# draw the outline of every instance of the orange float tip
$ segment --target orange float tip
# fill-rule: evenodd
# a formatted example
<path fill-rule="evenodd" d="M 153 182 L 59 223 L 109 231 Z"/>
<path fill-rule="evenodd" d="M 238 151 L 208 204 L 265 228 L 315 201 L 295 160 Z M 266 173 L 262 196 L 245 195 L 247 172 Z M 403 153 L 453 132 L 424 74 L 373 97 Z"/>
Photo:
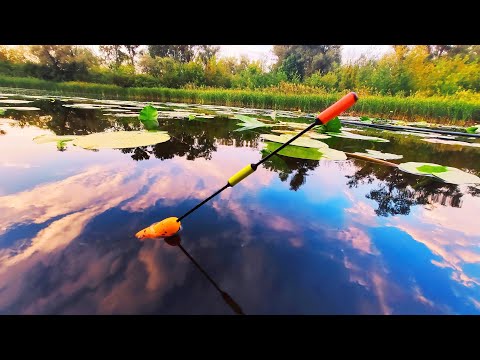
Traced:
<path fill-rule="evenodd" d="M 148 227 L 138 232 L 134 235 L 139 239 L 152 238 L 165 238 L 173 236 L 179 232 L 181 227 L 181 223 L 179 222 L 177 217 L 169 217 L 159 222 L 155 223 Z"/>
<path fill-rule="evenodd" d="M 321 124 L 324 124 L 333 119 L 352 106 L 358 101 L 358 96 L 355 92 L 351 92 L 326 109 L 316 117 L 318 122 Z"/>

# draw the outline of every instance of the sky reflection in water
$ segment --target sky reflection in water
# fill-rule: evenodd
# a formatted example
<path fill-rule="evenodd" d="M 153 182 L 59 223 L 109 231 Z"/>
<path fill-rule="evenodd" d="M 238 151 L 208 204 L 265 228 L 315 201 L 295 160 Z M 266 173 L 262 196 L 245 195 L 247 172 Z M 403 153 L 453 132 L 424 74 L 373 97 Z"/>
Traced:
<path fill-rule="evenodd" d="M 247 314 L 343 314 L 480 313 L 480 257 L 478 225 L 470 219 L 480 210 L 480 199 L 476 188 L 434 185 L 411 187 L 419 179 L 359 161 L 332 162 L 285 159 L 285 165 L 269 164 L 233 188 L 227 190 L 183 221 L 182 244 L 220 286 L 231 295 Z M 20 127 L 2 124 L 6 134 L 0 136 L 0 314 L 232 314 L 217 292 L 181 251 L 160 240 L 139 241 L 133 236 L 139 229 L 169 216 L 178 216 L 225 184 L 228 177 L 250 162 L 256 162 L 261 156 L 255 135 L 233 134 L 234 125 L 216 120 L 209 124 L 170 124 L 168 129 L 175 137 L 170 142 L 129 151 L 114 150 L 88 151 L 70 146 L 62 153 L 52 144 L 34 144 L 31 138 L 50 131 L 33 126 Z M 240 146 L 247 140 L 250 146 Z"/>

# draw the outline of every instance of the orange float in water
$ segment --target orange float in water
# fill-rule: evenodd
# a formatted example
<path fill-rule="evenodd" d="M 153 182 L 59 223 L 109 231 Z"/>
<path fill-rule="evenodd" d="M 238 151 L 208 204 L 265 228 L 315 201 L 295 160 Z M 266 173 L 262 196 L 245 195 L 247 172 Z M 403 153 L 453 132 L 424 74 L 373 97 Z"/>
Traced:
<path fill-rule="evenodd" d="M 159 222 L 155 223 L 148 227 L 136 233 L 136 237 L 140 239 L 149 238 L 164 238 L 172 236 L 176 234 L 180 230 L 181 224 L 176 217 L 169 217 Z"/>

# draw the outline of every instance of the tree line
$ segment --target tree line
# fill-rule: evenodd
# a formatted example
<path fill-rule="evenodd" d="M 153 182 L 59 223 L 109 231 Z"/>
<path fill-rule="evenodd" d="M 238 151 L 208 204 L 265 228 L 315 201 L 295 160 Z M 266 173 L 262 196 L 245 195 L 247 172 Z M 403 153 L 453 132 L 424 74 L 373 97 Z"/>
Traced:
<path fill-rule="evenodd" d="M 480 92 L 480 45 L 392 45 L 392 51 L 375 60 L 364 56 L 353 62 L 341 63 L 341 45 L 275 45 L 272 49 L 278 60 L 268 67 L 264 61 L 254 61 L 244 57 L 218 57 L 219 47 L 210 45 L 101 45 L 98 54 L 86 47 L 69 45 L 34 45 L 14 47 L 0 46 L 0 74 L 15 77 L 32 77 L 53 81 L 70 81 L 112 84 L 124 87 L 154 87 L 187 88 L 205 87 L 255 89 L 274 87 L 289 89 L 289 84 L 301 84 L 315 91 L 319 89 L 330 92 L 353 90 L 374 94 L 407 96 L 419 93 L 426 95 L 447 95 Z"/>

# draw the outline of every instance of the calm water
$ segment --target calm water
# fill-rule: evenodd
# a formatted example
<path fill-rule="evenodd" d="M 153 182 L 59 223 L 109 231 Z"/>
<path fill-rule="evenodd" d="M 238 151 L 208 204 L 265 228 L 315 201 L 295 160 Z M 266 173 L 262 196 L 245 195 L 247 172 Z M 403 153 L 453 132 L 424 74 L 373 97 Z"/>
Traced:
<path fill-rule="evenodd" d="M 225 184 L 229 177 L 244 166 L 262 158 L 259 131 L 234 132 L 238 121 L 220 117 L 203 121 L 161 120 L 161 128 L 171 134 L 171 141 L 147 147 L 90 151 L 68 145 L 65 151 L 57 150 L 55 143 L 36 144 L 31 139 L 42 134 L 82 134 L 110 130 L 131 130 L 142 128 L 135 118 L 116 118 L 104 110 L 79 109 L 62 106 L 73 102 L 32 98 L 32 103 L 7 105 L 37 107 L 42 110 L 20 111 L 9 109 L 0 125 L 0 220 L 0 314 L 235 314 L 216 289 L 180 248 L 160 240 L 140 241 L 133 236 L 139 230 L 166 217 L 180 215 Z M 480 230 L 475 218 L 480 212 L 480 187 L 443 184 L 358 160 L 335 162 L 275 157 L 243 182 L 227 190 L 182 222 L 181 245 L 223 291 L 248 314 L 480 314 Z M 425 143 L 419 137 L 372 131 L 361 132 L 390 139 L 390 144 L 337 138 L 326 140 L 330 147 L 352 152 L 373 149 L 405 155 L 399 162 L 416 161 L 435 162 L 480 174 L 480 149 Z M 26 99 L 6 94 L 3 99 Z"/>

